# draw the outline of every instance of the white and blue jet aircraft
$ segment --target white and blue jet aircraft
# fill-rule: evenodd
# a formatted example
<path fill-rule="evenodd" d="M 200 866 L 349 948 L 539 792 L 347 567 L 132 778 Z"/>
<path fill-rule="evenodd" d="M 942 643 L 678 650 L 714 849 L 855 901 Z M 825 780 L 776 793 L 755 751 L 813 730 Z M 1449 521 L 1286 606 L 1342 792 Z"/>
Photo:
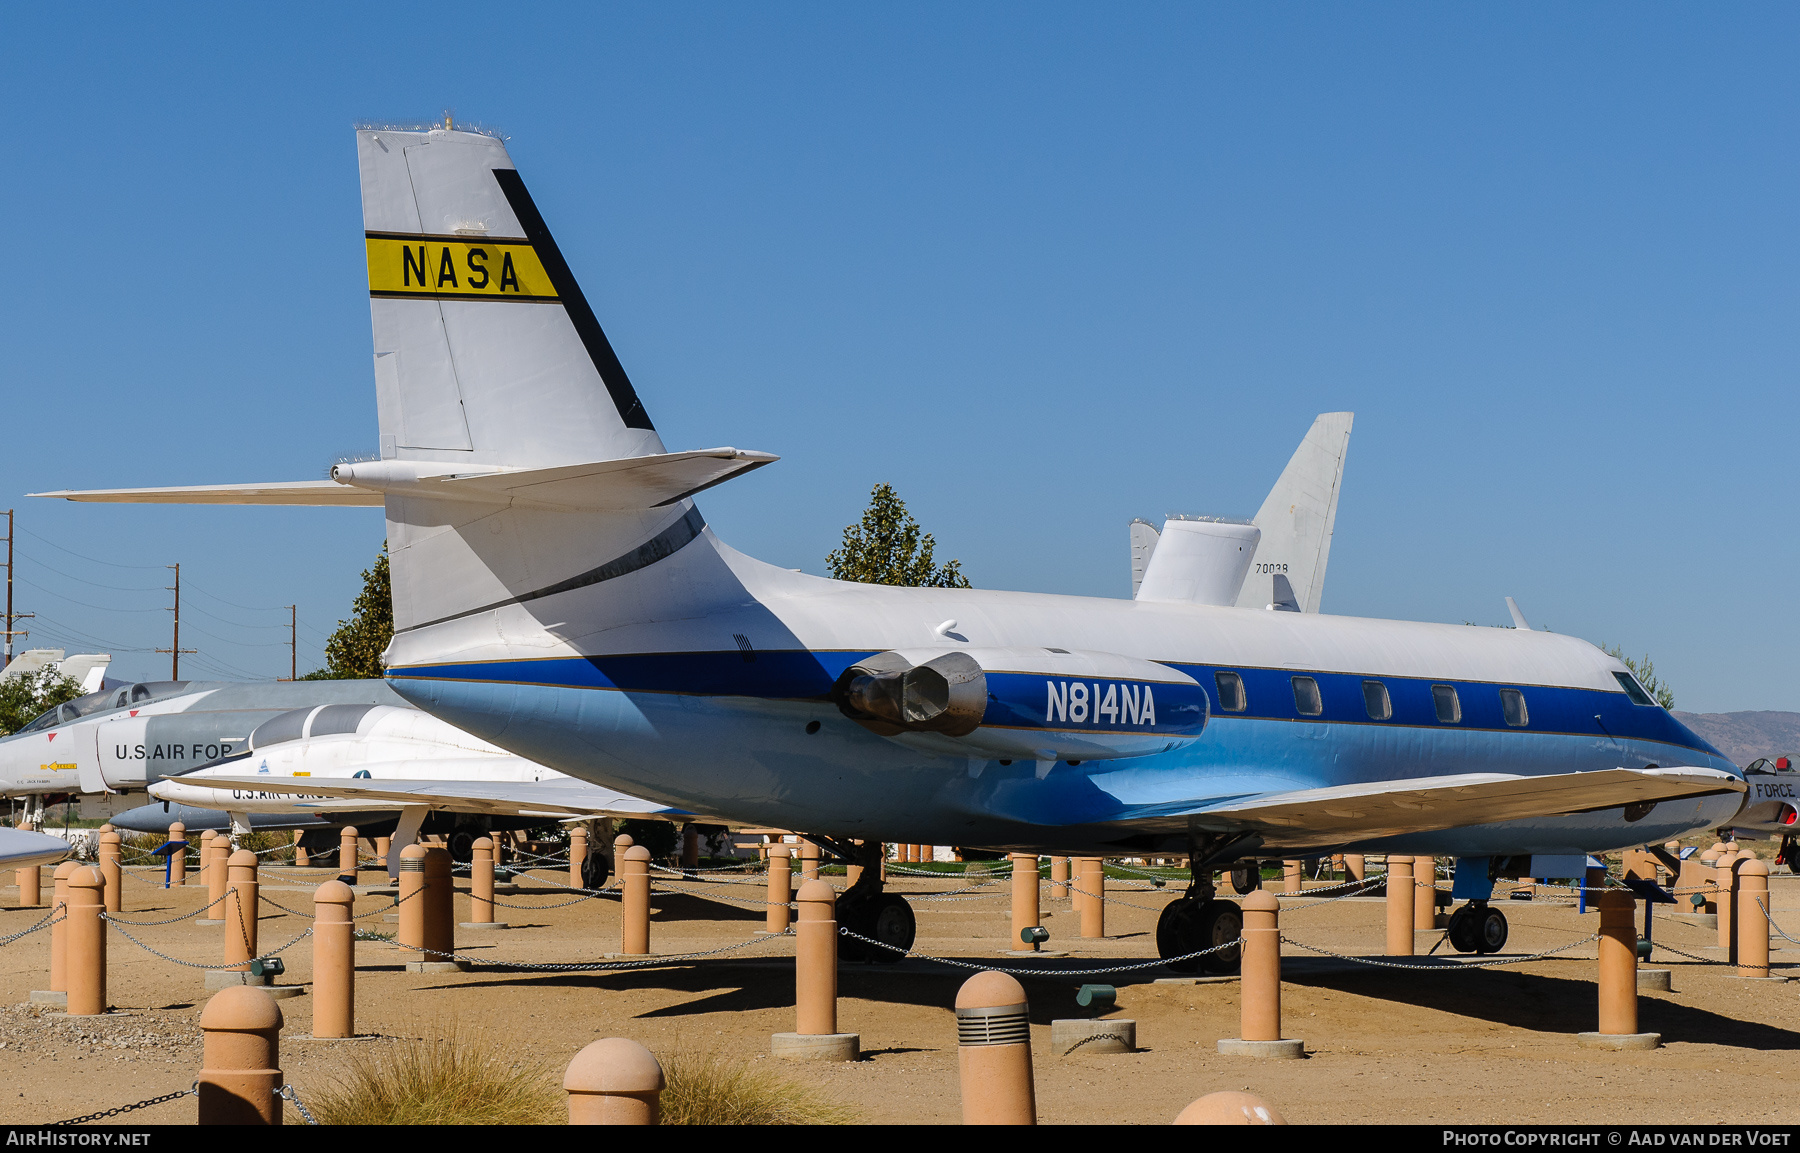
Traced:
<path fill-rule="evenodd" d="M 328 481 L 44 494 L 109 501 L 383 505 L 390 543 L 396 634 L 387 654 L 389 684 L 421 708 L 535 762 L 664 804 L 805 830 L 844 858 L 872 857 L 883 840 L 1084 854 L 1186 854 L 1193 883 L 1161 916 L 1158 950 L 1173 958 L 1236 938 L 1239 907 L 1215 896 L 1215 873 L 1261 856 L 1312 857 L 1344 851 L 1455 856 L 1463 947 L 1490 950 L 1506 939 L 1504 915 L 1487 905 L 1492 876 L 1530 868 L 1524 859 L 1654 843 L 1731 820 L 1746 788 L 1739 769 L 1652 701 L 1622 663 L 1582 640 L 1542 632 L 1339 617 L 1303 611 L 1302 591 L 1267 577 L 1270 601 L 1252 608 L 1176 580 L 1130 600 L 836 582 L 761 563 L 725 545 L 703 519 L 694 495 L 777 459 L 735 447 L 668 452 L 499 138 L 444 126 L 357 131 L 374 342 L 379 459 L 337 465 Z M 911 942 L 913 914 L 868 868 L 839 904 L 844 925 L 893 946 Z"/>

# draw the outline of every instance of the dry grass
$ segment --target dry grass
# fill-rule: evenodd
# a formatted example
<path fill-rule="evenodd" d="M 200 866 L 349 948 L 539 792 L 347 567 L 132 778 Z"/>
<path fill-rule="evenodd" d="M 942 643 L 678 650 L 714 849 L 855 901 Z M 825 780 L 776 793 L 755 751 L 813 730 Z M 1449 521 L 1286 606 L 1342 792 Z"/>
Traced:
<path fill-rule="evenodd" d="M 567 1120 L 566 1098 L 560 1086 L 560 1069 L 540 1060 L 519 1061 L 487 1039 L 472 1039 L 452 1030 L 445 1038 L 406 1042 L 380 1051 L 353 1050 L 348 1077 L 324 1092 L 307 1096 L 307 1104 L 323 1125 L 504 1125 L 561 1123 Z"/>
<path fill-rule="evenodd" d="M 666 1087 L 661 1097 L 661 1122 L 666 1125 L 778 1125 L 849 1124 L 859 1120 L 855 1110 L 824 1098 L 812 1089 L 744 1061 L 717 1055 L 679 1055 L 663 1059 Z"/>

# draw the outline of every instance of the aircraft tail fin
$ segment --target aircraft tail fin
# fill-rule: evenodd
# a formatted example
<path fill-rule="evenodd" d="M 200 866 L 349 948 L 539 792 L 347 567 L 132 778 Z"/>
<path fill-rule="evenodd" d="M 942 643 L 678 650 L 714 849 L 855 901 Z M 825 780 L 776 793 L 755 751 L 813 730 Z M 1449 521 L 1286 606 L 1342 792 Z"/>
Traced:
<path fill-rule="evenodd" d="M 1253 520 L 1262 533 L 1252 568 L 1236 600 L 1237 606 L 1261 609 L 1288 599 L 1277 595 L 1274 576 L 1285 576 L 1291 587 L 1291 600 L 1304 612 L 1318 613 L 1354 414 L 1340 411 L 1318 416 Z"/>

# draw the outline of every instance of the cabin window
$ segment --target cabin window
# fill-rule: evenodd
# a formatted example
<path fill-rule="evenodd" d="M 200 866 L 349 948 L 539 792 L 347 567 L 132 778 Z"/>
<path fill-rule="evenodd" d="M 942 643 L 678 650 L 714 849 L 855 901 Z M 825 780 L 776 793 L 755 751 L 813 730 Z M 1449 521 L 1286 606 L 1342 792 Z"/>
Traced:
<path fill-rule="evenodd" d="M 1508 725 L 1514 727 L 1526 727 L 1529 721 L 1526 702 L 1521 690 L 1510 688 L 1503 688 L 1499 690 L 1505 720 Z"/>
<path fill-rule="evenodd" d="M 1613 676 L 1621 686 L 1633 704 L 1644 706 L 1654 706 L 1655 702 L 1648 694 L 1634 676 L 1628 673 L 1614 672 Z"/>
<path fill-rule="evenodd" d="M 1367 713 L 1371 720 L 1382 721 L 1390 719 L 1392 715 L 1391 700 L 1385 684 L 1377 680 L 1364 680 L 1363 685 L 1363 692 Z"/>
<path fill-rule="evenodd" d="M 1432 685 L 1432 692 L 1437 718 L 1440 723 L 1450 724 L 1461 723 L 1460 703 L 1455 687 L 1448 685 Z"/>
<path fill-rule="evenodd" d="M 1244 685 L 1238 673 L 1221 671 L 1214 673 L 1221 711 L 1242 712 L 1247 708 L 1247 700 Z"/>
<path fill-rule="evenodd" d="M 1322 700 L 1318 684 L 1314 678 L 1305 676 L 1294 676 L 1292 680 L 1296 709 L 1302 716 L 1318 716 L 1322 714 Z"/>

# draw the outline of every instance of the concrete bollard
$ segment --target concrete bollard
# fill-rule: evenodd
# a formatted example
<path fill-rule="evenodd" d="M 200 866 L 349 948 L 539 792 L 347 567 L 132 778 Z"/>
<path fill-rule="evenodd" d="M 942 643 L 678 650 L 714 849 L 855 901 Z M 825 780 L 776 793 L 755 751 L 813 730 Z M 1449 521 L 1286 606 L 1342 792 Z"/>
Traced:
<path fill-rule="evenodd" d="M 35 865 L 16 870 L 15 878 L 19 893 L 18 905 L 22 908 L 36 907 L 42 904 L 41 889 L 41 875 L 39 866 Z"/>
<path fill-rule="evenodd" d="M 1302 863 L 1298 860 L 1283 860 L 1283 894 L 1298 894 L 1302 892 Z"/>
<path fill-rule="evenodd" d="M 1732 849 L 1719 853 L 1715 860 L 1716 909 L 1717 945 L 1730 953 L 1735 950 L 1736 878 L 1737 854 Z"/>
<path fill-rule="evenodd" d="M 1366 878 L 1364 856 L 1360 854 L 1345 854 L 1343 858 L 1347 881 L 1360 882 Z"/>
<path fill-rule="evenodd" d="M 470 919 L 460 927 L 479 930 L 505 928 L 504 924 L 495 921 L 494 889 L 495 883 L 495 844 L 491 838 L 483 837 L 474 841 L 470 878 Z"/>
<path fill-rule="evenodd" d="M 52 914 L 62 909 L 64 914 L 52 923 L 49 990 L 50 996 L 43 999 L 53 1002 L 65 1001 L 67 988 L 67 910 L 69 878 L 81 867 L 77 862 L 63 861 L 53 872 Z"/>
<path fill-rule="evenodd" d="M 1738 977 L 1756 979 L 1770 977 L 1769 957 L 1770 947 L 1770 921 L 1767 911 L 1769 903 L 1769 869 L 1766 863 L 1753 858 L 1742 862 L 1737 871 L 1738 884 L 1736 921 L 1738 934 L 1737 955 Z"/>
<path fill-rule="evenodd" d="M 75 870 L 68 878 L 66 903 L 65 972 L 67 983 L 67 1011 L 70 1016 L 103 1014 L 106 1010 L 106 938 L 103 918 L 105 880 L 99 869 L 88 867 Z"/>
<path fill-rule="evenodd" d="M 1697 862 L 1694 880 L 1702 887 L 1702 895 L 1706 898 L 1703 904 L 1697 908 L 1698 912 L 1716 915 L 1718 894 L 1717 881 L 1718 852 L 1710 849 L 1689 860 L 1689 865 Z"/>
<path fill-rule="evenodd" d="M 199 1019 L 203 1037 L 203 1066 L 198 1079 L 198 1123 L 202 1125 L 282 1125 L 281 1099 L 278 1094 L 284 1080 L 279 1064 L 279 1035 L 284 1019 L 275 999 L 258 987 L 236 986 L 219 991 L 209 1000 Z"/>
<path fill-rule="evenodd" d="M 790 922 L 791 881 L 788 851 L 785 846 L 773 845 L 768 849 L 768 888 L 765 933 L 776 934 L 785 932 Z"/>
<path fill-rule="evenodd" d="M 220 989 L 232 984 L 263 984 L 264 979 L 249 977 L 250 960 L 258 955 L 258 925 L 259 895 L 258 860 L 254 852 L 246 849 L 233 852 L 226 867 L 227 891 L 220 909 L 223 922 L 223 960 L 230 969 L 208 971 L 205 986 L 210 989 Z"/>
<path fill-rule="evenodd" d="M 1638 1033 L 1637 988 L 1637 932 L 1635 914 L 1636 902 L 1631 893 L 1623 890 L 1606 890 L 1596 902 L 1600 916 L 1600 930 L 1598 968 L 1598 1032 L 1578 1034 L 1578 1042 L 1586 1047 L 1626 1050 L 1655 1049 L 1661 1044 L 1659 1034 Z"/>
<path fill-rule="evenodd" d="M 1089 939 L 1105 938 L 1104 859 L 1096 857 L 1077 858 L 1077 876 L 1073 886 L 1079 891 L 1082 904 L 1080 908 L 1081 937 Z"/>
<path fill-rule="evenodd" d="M 577 1054 L 565 1072 L 564 1088 L 568 1095 L 569 1125 L 657 1125 L 660 1120 L 660 1094 L 665 1085 L 663 1072 L 655 1057 L 639 1043 L 623 1038 L 609 1038 L 591 1043 Z"/>
<path fill-rule="evenodd" d="M 186 851 L 185 846 L 181 851 L 171 854 L 168 860 L 168 887 L 186 887 Z M 167 843 L 186 843 L 186 829 L 183 821 L 172 822 L 168 830 Z"/>
<path fill-rule="evenodd" d="M 695 869 L 699 866 L 700 856 L 700 833 L 694 824 L 688 823 L 682 828 L 682 844 L 680 858 L 680 866 L 684 869 Z"/>
<path fill-rule="evenodd" d="M 304 833 L 296 829 L 293 834 L 292 860 L 295 867 L 300 868 L 310 867 L 310 854 L 303 844 Z"/>
<path fill-rule="evenodd" d="M 419 960 L 408 966 L 409 970 L 427 972 L 444 972 L 460 970 L 461 965 L 453 959 L 455 940 L 453 861 L 448 850 L 435 846 L 427 849 L 424 861 L 424 891 L 420 898 L 425 909 L 424 952 Z"/>
<path fill-rule="evenodd" d="M 644 955 L 650 952 L 650 881 L 649 872 L 650 852 L 646 847 L 634 845 L 626 851 L 619 865 L 622 894 L 622 939 L 621 952 L 627 955 Z"/>
<path fill-rule="evenodd" d="M 1023 986 L 1012 975 L 986 970 L 970 978 L 959 988 L 955 1005 L 964 1124 L 1003 1125 L 1036 1125 L 1028 1004 Z"/>
<path fill-rule="evenodd" d="M 1209 1094 L 1196 1100 L 1182 1110 L 1173 1123 L 1177 1125 L 1286 1125 L 1285 1118 L 1264 1100 L 1246 1092 L 1227 1091 Z"/>
<path fill-rule="evenodd" d="M 1037 952 L 1038 942 L 1026 943 L 1022 936 L 1023 930 L 1041 926 L 1042 919 L 1040 914 L 1038 860 L 1036 854 L 1013 853 L 1009 858 L 1013 867 L 1011 893 L 1011 929 L 1008 952 Z"/>
<path fill-rule="evenodd" d="M 416 959 L 423 960 L 426 956 L 420 951 L 425 947 L 427 910 L 423 898 L 425 883 L 424 865 L 427 848 L 416 843 L 402 849 L 400 856 L 396 894 L 397 916 L 396 942 L 402 949 L 404 958 L 409 964 Z"/>
<path fill-rule="evenodd" d="M 790 1060 L 855 1061 L 860 1054 L 860 1036 L 837 1031 L 838 956 L 838 927 L 835 918 L 835 890 L 821 879 L 804 883 L 797 894 L 798 914 L 795 929 L 796 1029 L 791 1033 L 774 1034 L 771 1043 L 772 1055 Z"/>
<path fill-rule="evenodd" d="M 100 834 L 97 859 L 105 883 L 104 904 L 107 912 L 122 912 L 122 838 L 115 830 Z"/>
<path fill-rule="evenodd" d="M 1217 1048 L 1221 1055 L 1291 1058 L 1304 1057 L 1304 1041 L 1281 1037 L 1279 900 L 1270 892 L 1259 890 L 1248 895 L 1242 903 L 1240 1039 L 1218 1039 Z"/>
<path fill-rule="evenodd" d="M 803 885 L 808 882 L 820 879 L 819 873 L 821 854 L 819 846 L 810 840 L 803 839 L 798 846 L 798 857 L 800 862 L 798 883 Z"/>
<path fill-rule="evenodd" d="M 1415 932 L 1435 930 L 1436 926 L 1436 882 L 1435 859 L 1429 856 L 1415 856 L 1413 860 L 1414 878 L 1414 900 L 1413 927 Z"/>
<path fill-rule="evenodd" d="M 1386 887 L 1386 956 L 1410 956 L 1414 954 L 1413 939 L 1414 925 L 1413 921 L 1414 905 L 1412 858 L 1404 856 L 1389 855 L 1387 862 Z"/>
<path fill-rule="evenodd" d="M 358 873 L 358 830 L 353 826 L 347 826 L 340 830 L 340 844 L 338 856 L 338 867 L 340 875 L 352 878 L 352 884 Z"/>
<path fill-rule="evenodd" d="M 355 926 L 353 918 L 354 890 L 334 878 L 323 883 L 315 891 L 314 902 L 312 994 L 313 998 L 313 1038 L 348 1038 L 354 1036 L 354 960 Z"/>
<path fill-rule="evenodd" d="M 1050 881 L 1050 896 L 1054 899 L 1067 899 L 1069 895 L 1070 867 L 1070 857 L 1053 856 L 1051 860 Z"/>
<path fill-rule="evenodd" d="M 208 890 L 209 907 L 206 916 L 194 922 L 200 925 L 218 925 L 224 923 L 223 911 L 227 882 L 227 862 L 230 852 L 230 839 L 215 832 L 202 848 L 202 870 Z"/>
<path fill-rule="evenodd" d="M 388 864 L 388 858 L 392 841 L 391 837 L 383 836 L 375 838 L 376 858 L 376 867 L 384 872 Z"/>
<path fill-rule="evenodd" d="M 569 869 L 568 884 L 573 888 L 585 888 L 583 875 L 585 863 L 588 855 L 588 833 L 586 829 L 577 825 L 570 833 L 569 850 Z M 617 859 L 615 855 L 615 868 Z"/>
<path fill-rule="evenodd" d="M 605 884 L 609 886 L 616 882 L 624 855 L 636 843 L 629 835 L 621 834 L 613 838 L 612 871 L 613 875 Z"/>

